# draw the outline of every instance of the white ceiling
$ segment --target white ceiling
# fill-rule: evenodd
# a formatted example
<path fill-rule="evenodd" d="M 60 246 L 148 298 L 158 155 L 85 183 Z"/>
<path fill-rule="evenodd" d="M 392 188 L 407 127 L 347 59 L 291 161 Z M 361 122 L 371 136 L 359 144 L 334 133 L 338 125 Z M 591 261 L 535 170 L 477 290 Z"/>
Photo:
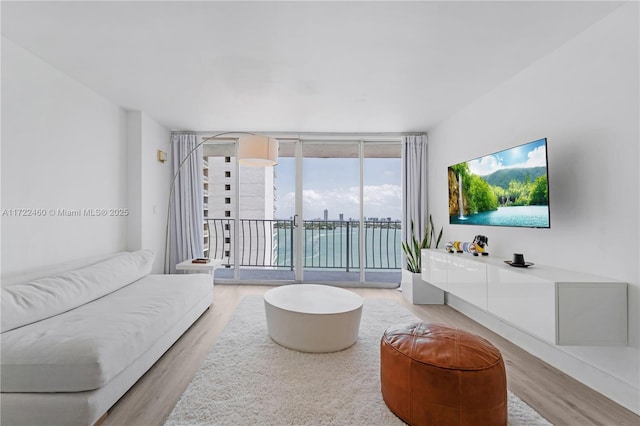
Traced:
<path fill-rule="evenodd" d="M 621 5 L 614 2 L 187 2 L 87 2 L 1 2 L 2 34 L 121 107 L 143 111 L 171 130 L 220 130 L 331 132 L 395 132 L 424 131 L 555 49 Z"/>

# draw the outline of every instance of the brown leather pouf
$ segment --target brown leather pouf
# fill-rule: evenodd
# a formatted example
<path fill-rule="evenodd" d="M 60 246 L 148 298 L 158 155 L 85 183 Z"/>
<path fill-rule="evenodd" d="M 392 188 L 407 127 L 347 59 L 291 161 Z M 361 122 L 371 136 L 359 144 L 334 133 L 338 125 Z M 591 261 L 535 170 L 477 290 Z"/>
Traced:
<path fill-rule="evenodd" d="M 467 332 L 437 324 L 417 323 L 418 324 L 392 326 L 386 330 L 381 340 L 380 354 L 381 358 L 381 388 L 384 401 L 391 411 L 410 425 L 492 425 L 507 425 L 507 392 L 505 366 L 500 352 L 486 340 Z"/>

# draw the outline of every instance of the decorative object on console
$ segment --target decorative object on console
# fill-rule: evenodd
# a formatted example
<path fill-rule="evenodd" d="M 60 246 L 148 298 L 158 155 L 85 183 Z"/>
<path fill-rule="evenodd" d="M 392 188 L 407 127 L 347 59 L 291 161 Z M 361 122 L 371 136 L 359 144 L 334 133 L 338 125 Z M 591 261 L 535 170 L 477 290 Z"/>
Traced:
<path fill-rule="evenodd" d="M 522 267 L 526 268 L 535 264 L 530 262 L 525 262 L 524 257 L 524 255 L 519 253 L 514 253 L 513 256 L 513 260 L 509 261 L 510 260 L 505 260 L 504 262 L 511 266 L 516 267 Z"/>
<path fill-rule="evenodd" d="M 486 247 L 488 244 L 488 237 L 481 235 L 475 235 L 473 242 L 461 242 L 459 241 L 447 242 L 445 246 L 445 250 L 450 253 L 455 253 L 453 252 L 461 253 L 466 252 L 471 253 L 475 256 L 478 256 L 479 253 L 487 257 L 490 253 L 486 252 Z"/>

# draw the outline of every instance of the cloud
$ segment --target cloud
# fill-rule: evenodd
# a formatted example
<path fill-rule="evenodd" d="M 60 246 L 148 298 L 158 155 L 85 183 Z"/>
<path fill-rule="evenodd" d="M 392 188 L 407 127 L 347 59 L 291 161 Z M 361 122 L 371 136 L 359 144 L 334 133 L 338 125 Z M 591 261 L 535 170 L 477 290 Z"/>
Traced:
<path fill-rule="evenodd" d="M 365 206 L 369 205 L 380 206 L 387 206 L 401 203 L 401 189 L 399 185 L 383 184 L 384 185 L 370 186 L 364 186 L 363 190 L 364 196 Z"/>
<path fill-rule="evenodd" d="M 508 165 L 509 166 L 503 164 L 503 159 L 498 155 L 490 155 L 473 160 L 468 162 L 469 168 L 471 173 L 481 176 L 486 176 L 498 170 L 512 168 L 521 168 L 542 167 L 546 166 L 546 148 L 543 144 L 528 152 L 526 160 L 516 163 Z"/>
<path fill-rule="evenodd" d="M 359 210 L 359 191 L 358 187 L 351 187 L 347 188 L 338 188 L 330 190 L 303 190 L 303 209 L 305 218 L 324 218 L 324 209 L 329 209 L 329 219 L 337 219 L 339 213 L 343 213 L 347 217 L 357 217 Z"/>
<path fill-rule="evenodd" d="M 543 167 L 547 165 L 546 156 L 546 148 L 544 145 L 536 148 L 528 153 L 528 158 L 526 163 L 520 167 Z"/>
<path fill-rule="evenodd" d="M 306 202 L 315 202 L 323 200 L 323 196 L 320 192 L 313 190 L 303 190 L 303 200 Z"/>
<path fill-rule="evenodd" d="M 359 204 L 360 195 L 358 186 L 325 190 L 303 190 L 303 201 L 304 217 L 309 218 L 324 218 L 324 209 L 329 209 L 329 219 L 338 219 L 339 214 L 343 213 L 345 218 L 358 218 L 360 209 Z M 363 186 L 365 211 L 371 216 L 391 217 L 398 220 L 401 215 L 401 189 L 399 185 L 384 184 L 378 185 Z M 292 215 L 295 207 L 295 195 L 292 191 L 280 197 L 276 203 L 278 208 L 276 216 L 280 218 L 287 218 Z"/>
<path fill-rule="evenodd" d="M 483 176 L 488 175 L 500 169 L 505 168 L 502 163 L 502 159 L 495 155 L 490 155 L 488 156 L 482 157 L 468 162 L 469 168 L 471 173 L 476 175 Z"/>

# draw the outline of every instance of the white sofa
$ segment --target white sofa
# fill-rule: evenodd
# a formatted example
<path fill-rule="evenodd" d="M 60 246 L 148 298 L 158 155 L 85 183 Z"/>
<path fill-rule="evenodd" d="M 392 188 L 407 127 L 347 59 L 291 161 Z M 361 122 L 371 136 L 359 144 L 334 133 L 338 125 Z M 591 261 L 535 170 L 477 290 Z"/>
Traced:
<path fill-rule="evenodd" d="M 7 279 L 2 281 L 0 334 L 1 356 L 1 402 L 0 421 L 3 426 L 71 425 L 93 425 L 118 400 L 207 309 L 213 301 L 213 285 L 211 276 L 202 274 L 174 275 L 150 275 L 153 252 L 144 251 L 119 253 L 84 267 L 31 280 Z"/>

